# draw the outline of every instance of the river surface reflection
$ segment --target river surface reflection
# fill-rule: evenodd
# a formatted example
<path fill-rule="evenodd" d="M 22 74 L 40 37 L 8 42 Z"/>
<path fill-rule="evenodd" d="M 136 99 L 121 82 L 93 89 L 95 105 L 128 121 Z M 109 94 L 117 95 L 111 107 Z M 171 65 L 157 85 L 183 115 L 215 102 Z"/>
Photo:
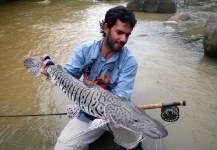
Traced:
<path fill-rule="evenodd" d="M 180 120 L 173 124 L 166 123 L 169 135 L 161 141 L 157 141 L 153 145 L 151 149 L 184 150 L 203 150 L 207 149 L 212 150 L 216 149 L 217 127 L 217 106 L 216 102 L 217 96 L 217 60 L 206 58 L 203 54 L 202 46 L 191 43 L 185 43 L 181 38 L 195 34 L 203 34 L 203 28 L 205 20 L 210 13 L 208 7 L 215 8 L 216 0 L 211 3 L 207 4 L 205 8 L 201 6 L 190 6 L 184 10 L 190 12 L 197 19 L 180 25 L 176 27 L 164 26 L 162 23 L 174 14 L 148 14 L 136 12 L 138 23 L 131 36 L 127 45 L 138 59 L 139 65 L 138 73 L 135 84 L 135 88 L 132 98 L 137 105 L 153 103 L 178 101 L 186 99 L 187 107 L 180 107 Z M 72 102 L 59 90 L 59 88 L 47 83 L 43 77 L 33 78 L 28 75 L 27 71 L 23 66 L 23 60 L 27 57 L 39 57 L 48 52 L 58 64 L 63 65 L 68 61 L 73 53 L 75 48 L 85 41 L 101 38 L 99 24 L 108 9 L 119 4 L 126 5 L 126 2 L 108 1 L 85 1 L 54 0 L 46 4 L 37 3 L 37 0 L 19 0 L 6 3 L 0 3 L 0 60 L 1 72 L 0 81 L 0 115 L 33 114 L 65 112 L 66 105 Z M 51 116 L 45 117 L 5 118 L 0 118 L 0 150 L 9 150 L 13 149 L 20 150 L 48 150 L 53 148 L 57 138 L 61 131 L 68 121 L 66 116 Z M 145 111 L 150 115 L 160 120 L 160 109 Z M 144 147 L 150 146 L 154 141 L 148 139 L 144 141 Z M 94 150 L 103 148 L 96 146 Z"/>

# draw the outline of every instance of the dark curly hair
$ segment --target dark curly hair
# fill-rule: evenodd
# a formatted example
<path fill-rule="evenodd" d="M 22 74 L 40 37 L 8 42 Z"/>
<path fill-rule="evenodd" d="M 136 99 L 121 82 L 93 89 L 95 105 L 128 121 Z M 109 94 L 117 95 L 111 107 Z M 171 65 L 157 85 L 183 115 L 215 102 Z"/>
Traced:
<path fill-rule="evenodd" d="M 137 21 L 133 12 L 130 11 L 130 10 L 123 6 L 117 6 L 115 7 L 110 9 L 106 12 L 105 19 L 100 22 L 100 33 L 102 33 L 102 36 L 105 37 L 106 35 L 106 34 L 103 29 L 103 25 L 106 23 L 107 23 L 109 28 L 112 28 L 115 23 L 116 23 L 116 22 L 118 18 L 121 22 L 126 23 L 127 23 L 133 28 L 134 28 L 137 22 Z"/>

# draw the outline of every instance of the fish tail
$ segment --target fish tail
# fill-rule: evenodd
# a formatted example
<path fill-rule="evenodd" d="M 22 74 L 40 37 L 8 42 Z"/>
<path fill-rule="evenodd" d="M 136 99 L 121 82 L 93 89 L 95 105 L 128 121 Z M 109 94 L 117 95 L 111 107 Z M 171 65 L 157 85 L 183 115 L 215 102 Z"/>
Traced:
<path fill-rule="evenodd" d="M 30 69 L 29 72 L 30 75 L 35 77 L 40 75 L 41 74 L 41 70 L 43 66 L 43 64 L 47 66 L 50 65 L 54 65 L 53 61 L 50 58 L 48 54 L 46 54 L 42 56 L 41 61 L 40 59 L 30 58 L 26 58 L 24 61 L 24 66 L 29 69 Z"/>
<path fill-rule="evenodd" d="M 29 69 L 30 69 L 29 72 L 30 75 L 35 77 L 40 75 L 41 74 L 40 71 L 42 68 L 42 64 L 41 60 L 36 59 L 32 58 L 26 58 L 24 61 L 24 66 Z"/>

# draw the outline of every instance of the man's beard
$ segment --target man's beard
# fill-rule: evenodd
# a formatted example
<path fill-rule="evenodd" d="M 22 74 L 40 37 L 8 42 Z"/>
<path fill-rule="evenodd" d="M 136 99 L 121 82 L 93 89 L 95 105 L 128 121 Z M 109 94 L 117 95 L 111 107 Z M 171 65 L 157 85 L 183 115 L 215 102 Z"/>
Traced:
<path fill-rule="evenodd" d="M 122 46 L 117 48 L 116 49 L 114 45 L 115 43 L 112 39 L 110 32 L 110 30 L 109 30 L 106 42 L 108 46 L 111 50 L 112 51 L 117 52 L 121 51 L 122 47 L 126 44 L 120 41 L 120 43 Z"/>

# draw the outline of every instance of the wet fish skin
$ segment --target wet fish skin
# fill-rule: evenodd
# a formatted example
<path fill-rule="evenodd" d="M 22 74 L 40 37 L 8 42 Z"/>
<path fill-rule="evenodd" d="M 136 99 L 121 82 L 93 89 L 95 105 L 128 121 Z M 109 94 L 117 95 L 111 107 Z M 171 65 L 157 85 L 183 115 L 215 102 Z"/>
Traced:
<path fill-rule="evenodd" d="M 149 116 L 142 110 L 132 103 L 113 94 L 109 91 L 104 89 L 97 85 L 89 83 L 85 83 L 75 78 L 69 74 L 64 71 L 60 66 L 55 66 L 50 59 L 45 60 L 46 70 L 48 74 L 51 81 L 61 88 L 61 89 L 70 99 L 74 101 L 75 104 L 79 106 L 81 110 L 95 117 L 103 119 L 115 125 L 115 126 L 119 126 L 140 134 L 154 138 L 162 138 L 168 135 L 168 132 L 163 125 L 163 124 Z M 27 58 L 24 62 L 24 67 L 31 68 L 30 75 L 35 74 L 31 72 L 40 72 L 39 66 L 43 67 L 41 61 L 36 59 L 31 58 Z"/>

